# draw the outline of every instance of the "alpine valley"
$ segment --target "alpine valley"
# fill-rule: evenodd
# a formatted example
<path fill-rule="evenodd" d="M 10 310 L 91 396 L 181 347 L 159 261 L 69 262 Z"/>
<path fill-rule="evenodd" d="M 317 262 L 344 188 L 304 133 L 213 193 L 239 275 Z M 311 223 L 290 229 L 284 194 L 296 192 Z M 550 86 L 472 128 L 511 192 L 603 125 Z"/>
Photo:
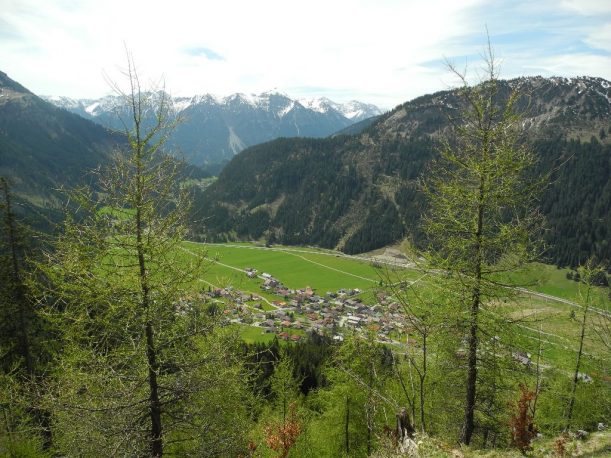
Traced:
<path fill-rule="evenodd" d="M 611 84 L 601 77 L 498 79 L 490 54 L 487 78 L 477 85 L 420 96 L 385 113 L 357 102 L 342 106 L 323 99 L 300 101 L 275 93 L 250 96 L 168 98 L 162 91 L 141 91 L 133 59 L 127 54 L 127 104 L 114 97 L 96 101 L 46 100 L 0 73 L 0 456 L 278 457 L 552 457 L 609 455 L 611 303 L 608 277 L 611 255 Z"/>
<path fill-rule="evenodd" d="M 221 99 L 208 96 L 173 99 L 173 112 L 185 119 L 168 143 L 192 163 L 209 164 L 230 160 L 212 185 L 192 187 L 195 195 L 192 235 L 197 239 L 210 241 L 261 240 L 291 244 L 310 244 L 351 253 L 366 252 L 408 238 L 417 246 L 425 246 L 418 224 L 426 205 L 418 189 L 418 179 L 438 150 L 440 136 L 448 131 L 452 115 L 462 107 L 458 89 L 418 97 L 381 116 L 378 108 L 356 102 L 341 106 L 325 99 L 297 101 L 275 92 L 254 96 L 237 94 Z M 553 78 L 532 77 L 500 82 L 503 95 L 518 87 L 522 96 L 518 103 L 523 116 L 524 139 L 539 156 L 536 174 L 549 173 L 549 182 L 540 199 L 540 208 L 547 220 L 545 239 L 548 262 L 574 266 L 593 255 L 602 260 L 611 260 L 611 127 L 611 83 L 601 78 Z M 106 162 L 123 137 L 117 133 L 117 113 L 126 109 L 114 98 L 80 101 L 54 97 L 52 105 L 0 72 L 0 172 L 11 179 L 16 198 L 39 210 L 54 211 L 60 199 L 55 189 L 83 183 L 88 171 Z M 207 176 L 200 168 L 190 167 L 187 173 L 198 180 Z M 285 138 L 298 135 L 310 138 Z"/>

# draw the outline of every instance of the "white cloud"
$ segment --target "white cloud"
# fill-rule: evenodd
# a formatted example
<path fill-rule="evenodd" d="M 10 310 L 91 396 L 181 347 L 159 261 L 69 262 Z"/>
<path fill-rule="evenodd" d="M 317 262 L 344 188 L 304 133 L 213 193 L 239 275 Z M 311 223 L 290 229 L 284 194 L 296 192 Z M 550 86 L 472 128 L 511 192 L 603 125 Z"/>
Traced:
<path fill-rule="evenodd" d="M 611 52 L 611 22 L 601 27 L 591 31 L 586 39 L 586 43 L 595 48 Z"/>
<path fill-rule="evenodd" d="M 594 55 L 583 53 L 573 54 L 553 56 L 523 67 L 541 72 L 547 76 L 557 75 L 558 76 L 596 76 L 611 80 L 611 56 Z"/>
<path fill-rule="evenodd" d="M 470 26 L 466 11 L 480 2 L 474 1 L 433 0 L 428 2 L 382 1 L 329 1 L 316 0 L 305 3 L 276 0 L 264 2 L 238 1 L 216 2 L 175 2 L 171 5 L 152 2 L 93 1 L 73 3 L 22 0 L 9 2 L 3 16 L 27 38 L 27 43 L 37 52 L 23 53 L 24 42 L 2 46 L 0 58 L 7 71 L 37 92 L 61 91 L 71 96 L 98 95 L 107 89 L 100 75 L 103 69 L 115 76 L 114 68 L 123 61 L 123 42 L 127 43 L 141 67 L 150 75 L 166 74 L 170 88 L 177 93 L 213 92 L 222 93 L 260 91 L 275 87 L 279 88 L 305 86 L 353 90 L 356 98 L 361 93 L 380 94 L 380 100 L 403 97 L 414 80 L 423 77 L 416 66 L 421 62 L 442 56 L 448 42 L 467 33 Z M 225 60 L 209 60 L 183 51 L 200 47 L 222 56 Z M 407 76 L 393 71 L 396 67 L 413 67 Z"/>
<path fill-rule="evenodd" d="M 611 14 L 611 3 L 606 0 L 562 0 L 559 5 L 561 8 L 584 15 L 590 15 Z"/>
<path fill-rule="evenodd" d="M 318 91 L 338 100 L 355 98 L 389 107 L 424 93 L 446 88 L 443 68 L 426 64 L 446 57 L 473 55 L 481 51 L 485 42 L 485 25 L 490 26 L 491 34 L 520 23 L 520 8 L 516 8 L 516 17 L 497 13 L 501 7 L 511 12 L 513 3 L 485 3 L 489 0 L 359 0 L 313 0 L 306 2 L 284 0 L 250 1 L 246 0 L 200 1 L 177 0 L 170 4 L 158 1 L 90 0 L 1 0 L 0 19 L 23 38 L 0 38 L 0 59 L 2 70 L 37 93 L 50 93 L 80 97 L 97 97 L 109 91 L 101 74 L 106 71 L 114 78 L 120 78 L 117 70 L 124 62 L 124 42 L 129 47 L 144 74 L 154 77 L 165 74 L 168 88 L 175 94 L 257 92 L 276 88 L 283 91 Z M 608 50 L 608 29 L 590 28 L 589 45 Z M 551 3 L 544 2 L 538 6 L 543 11 L 555 8 Z M 593 11 L 597 5 L 591 2 L 583 11 Z M 541 14 L 541 28 L 545 27 L 545 14 Z M 566 9 L 578 4 L 566 2 Z M 207 53 L 188 52 L 198 49 Z"/>

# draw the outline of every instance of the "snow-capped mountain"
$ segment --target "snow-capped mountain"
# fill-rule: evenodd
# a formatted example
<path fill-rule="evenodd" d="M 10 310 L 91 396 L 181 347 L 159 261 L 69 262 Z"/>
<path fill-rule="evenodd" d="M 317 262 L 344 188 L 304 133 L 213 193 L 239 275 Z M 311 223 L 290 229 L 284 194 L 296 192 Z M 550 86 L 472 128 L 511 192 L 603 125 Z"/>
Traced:
<path fill-rule="evenodd" d="M 182 116 L 183 121 L 177 128 L 170 143 L 178 155 L 197 165 L 223 162 L 228 160 L 246 147 L 281 137 L 325 137 L 369 117 L 380 115 L 382 111 L 376 106 L 356 101 L 337 103 L 326 98 L 295 99 L 278 92 L 271 91 L 258 94 L 237 93 L 223 97 L 208 94 L 171 98 L 173 114 Z M 126 112 L 123 99 L 116 96 L 107 96 L 100 99 L 83 99 L 77 100 L 66 97 L 48 96 L 46 100 L 60 107 L 112 129 L 122 130 L 121 114 Z"/>
<path fill-rule="evenodd" d="M 305 107 L 321 113 L 325 113 L 329 111 L 336 111 L 341 113 L 347 118 L 355 122 L 358 122 L 368 118 L 382 114 L 381 110 L 374 105 L 361 102 L 354 100 L 344 103 L 337 103 L 327 98 L 323 97 L 321 98 L 299 99 L 299 102 Z"/>

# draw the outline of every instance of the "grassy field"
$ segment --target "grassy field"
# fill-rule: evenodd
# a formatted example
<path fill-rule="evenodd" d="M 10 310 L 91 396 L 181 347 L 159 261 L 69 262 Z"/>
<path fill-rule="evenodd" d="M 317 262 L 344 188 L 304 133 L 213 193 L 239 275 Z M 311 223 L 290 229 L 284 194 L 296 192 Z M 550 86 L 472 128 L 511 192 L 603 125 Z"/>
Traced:
<path fill-rule="evenodd" d="M 275 334 L 269 333 L 265 333 L 262 329 L 258 327 L 248 326 L 240 326 L 240 335 L 242 339 L 245 342 L 249 344 L 258 343 L 268 343 L 273 341 Z"/>
<path fill-rule="evenodd" d="M 217 259 L 217 263 L 211 267 L 207 274 L 209 281 L 230 281 L 234 287 L 260 285 L 261 280 L 257 279 L 252 280 L 247 278 L 243 271 L 248 267 L 256 268 L 260 274 L 265 272 L 271 274 L 289 288 L 297 289 L 309 286 L 321 295 L 328 291 L 335 291 L 341 288 L 358 288 L 364 291 L 377 287 L 380 280 L 380 271 L 369 263 L 331 252 L 306 248 L 284 247 L 265 248 L 249 244 L 212 244 L 204 245 L 193 243 L 185 243 L 186 248 L 200 254 L 206 249 L 209 257 Z"/>
<path fill-rule="evenodd" d="M 210 267 L 205 276 L 207 281 L 220 286 L 231 285 L 238 289 L 259 290 L 260 280 L 247 278 L 243 271 L 248 267 L 256 268 L 260 274 L 266 272 L 278 279 L 288 287 L 294 289 L 310 286 L 320 294 L 342 288 L 358 288 L 364 291 L 370 291 L 379 286 L 379 282 L 385 275 L 384 270 L 368 262 L 328 250 L 309 248 L 276 246 L 269 248 L 247 243 L 213 244 L 201 244 L 185 241 L 185 248 L 200 255 L 207 251 L 208 257 L 218 261 Z M 576 302 L 581 302 L 580 283 L 565 278 L 569 269 L 562 269 L 539 263 L 535 263 L 520 272 L 509 274 L 506 279 L 510 283 L 520 285 L 529 290 Z M 607 292 L 596 287 L 591 304 L 602 309 L 611 310 L 611 303 L 606 296 Z M 412 281 L 420 277 L 419 272 L 406 270 L 402 272 L 402 278 Z M 555 302 L 541 297 L 540 303 Z"/>
<path fill-rule="evenodd" d="M 570 269 L 562 269 L 552 266 L 540 263 L 533 263 L 523 270 L 519 272 L 507 275 L 508 279 L 515 284 L 519 284 L 530 290 L 570 300 L 576 302 L 582 302 L 583 284 L 565 278 Z M 595 288 L 593 292 L 592 303 L 595 307 L 606 309 L 611 311 L 611 302 L 607 296 L 608 291 L 601 288 Z"/>

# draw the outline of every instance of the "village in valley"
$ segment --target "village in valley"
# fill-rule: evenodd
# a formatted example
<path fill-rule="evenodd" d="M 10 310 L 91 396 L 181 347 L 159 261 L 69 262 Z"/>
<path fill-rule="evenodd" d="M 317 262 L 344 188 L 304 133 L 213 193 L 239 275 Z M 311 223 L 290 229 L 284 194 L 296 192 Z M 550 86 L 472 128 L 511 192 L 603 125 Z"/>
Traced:
<path fill-rule="evenodd" d="M 230 286 L 223 288 L 211 288 L 208 294 L 211 298 L 226 304 L 225 310 L 226 322 L 260 328 L 262 334 L 276 334 L 282 341 L 300 341 L 308 331 L 331 336 L 337 341 L 343 341 L 345 330 L 360 331 L 374 331 L 379 341 L 391 343 L 398 333 L 405 330 L 406 322 L 398 304 L 382 293 L 376 293 L 377 304 L 371 305 L 365 304 L 359 296 L 364 292 L 359 289 L 342 289 L 321 293 L 309 286 L 299 289 L 290 289 L 269 273 L 259 273 L 255 268 L 246 268 L 243 273 L 251 279 L 257 278 L 261 280 L 260 289 L 279 298 L 271 301 L 261 295 L 238 290 Z"/>
<path fill-rule="evenodd" d="M 255 340 L 266 340 L 264 336 L 276 336 L 281 341 L 298 342 L 311 332 L 331 337 L 338 342 L 342 342 L 346 333 L 359 333 L 372 332 L 379 343 L 397 345 L 406 343 L 402 338 L 413 330 L 410 322 L 406 319 L 400 304 L 393 297 L 382 291 L 376 291 L 372 295 L 358 288 L 342 288 L 336 291 L 317 292 L 315 288 L 309 286 L 299 289 L 292 289 L 286 286 L 278 279 L 266 272 L 259 273 L 257 269 L 249 267 L 241 271 L 251 280 L 260 279 L 259 288 L 263 294 L 248 292 L 232 286 L 208 288 L 207 294 L 209 300 L 223 305 L 224 324 L 247 327 L 261 331 L 250 335 L 256 335 Z M 515 350 L 510 352 L 512 358 L 523 366 L 532 367 L 532 354 Z M 467 357 L 464 345 L 455 354 L 460 357 Z M 592 380 L 585 374 L 579 374 L 581 380 L 588 382 Z M 418 345 L 416 341 L 408 338 L 408 345 Z M 272 301 L 265 296 L 276 297 Z"/>

